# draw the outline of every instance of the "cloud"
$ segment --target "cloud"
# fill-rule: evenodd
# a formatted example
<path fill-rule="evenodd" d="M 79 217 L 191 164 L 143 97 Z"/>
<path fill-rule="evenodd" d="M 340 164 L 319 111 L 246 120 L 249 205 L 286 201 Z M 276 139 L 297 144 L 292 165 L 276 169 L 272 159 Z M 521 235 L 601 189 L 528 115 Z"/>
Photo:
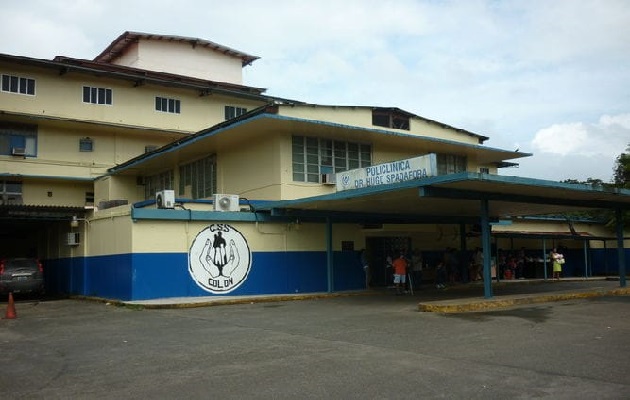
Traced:
<path fill-rule="evenodd" d="M 521 166 L 518 174 L 532 174 L 528 176 L 543 176 L 555 180 L 575 179 L 583 181 L 589 178 L 601 179 L 606 182 L 611 181 L 616 158 L 630 145 L 630 113 L 614 115 L 602 115 L 595 123 L 575 122 L 559 124 L 555 124 L 537 131 L 531 143 L 534 153 L 532 158 L 520 161 Z"/>
<path fill-rule="evenodd" d="M 522 168 L 505 172 L 529 173 L 531 177 L 555 179 L 565 175 L 568 180 L 592 177 L 608 180 L 613 159 L 628 145 L 630 66 L 630 3 L 626 0 L 468 0 L 464 1 L 446 0 L 277 0 L 269 4 L 254 0 L 240 0 L 237 10 L 232 3 L 216 0 L 180 0 L 175 8 L 170 0 L 19 0 L 3 5 L 3 23 L 0 27 L 0 52 L 42 58 L 58 55 L 92 59 L 125 30 L 204 38 L 262 58 L 244 69 L 244 85 L 267 88 L 270 95 L 323 104 L 392 106 L 489 137 L 488 146 L 532 152 L 536 155 L 521 162 Z"/>
<path fill-rule="evenodd" d="M 556 124 L 538 131 L 532 141 L 532 147 L 537 151 L 565 156 L 570 154 L 588 156 L 602 155 L 615 157 L 621 153 L 630 142 L 630 113 L 617 115 L 602 115 L 596 123 L 579 122 L 560 124 Z"/>

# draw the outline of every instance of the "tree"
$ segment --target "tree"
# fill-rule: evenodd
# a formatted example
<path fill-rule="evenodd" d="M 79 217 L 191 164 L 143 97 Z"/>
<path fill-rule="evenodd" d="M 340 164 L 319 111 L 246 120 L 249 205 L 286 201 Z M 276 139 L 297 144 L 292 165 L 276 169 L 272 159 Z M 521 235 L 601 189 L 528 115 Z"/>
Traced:
<path fill-rule="evenodd" d="M 616 160 L 614 170 L 614 175 L 613 177 L 615 186 L 623 188 L 630 188 L 630 144 L 627 145 L 626 152 L 619 155 Z"/>

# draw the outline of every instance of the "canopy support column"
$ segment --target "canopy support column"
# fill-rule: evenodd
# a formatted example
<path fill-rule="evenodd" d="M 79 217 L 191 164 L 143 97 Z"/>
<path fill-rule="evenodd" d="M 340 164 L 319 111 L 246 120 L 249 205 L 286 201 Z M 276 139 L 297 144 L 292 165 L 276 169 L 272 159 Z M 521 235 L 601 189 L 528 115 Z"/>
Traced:
<path fill-rule="evenodd" d="M 492 287 L 491 264 L 491 250 L 489 216 L 489 201 L 485 198 L 481 200 L 480 214 L 481 234 L 483 257 L 484 296 L 486 299 L 492 298 Z"/>

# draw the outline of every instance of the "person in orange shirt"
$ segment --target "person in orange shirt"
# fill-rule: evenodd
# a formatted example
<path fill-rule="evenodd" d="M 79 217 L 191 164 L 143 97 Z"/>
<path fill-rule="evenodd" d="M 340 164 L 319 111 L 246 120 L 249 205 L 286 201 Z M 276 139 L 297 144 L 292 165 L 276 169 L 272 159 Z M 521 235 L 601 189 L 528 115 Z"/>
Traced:
<path fill-rule="evenodd" d="M 397 294 L 402 294 L 405 286 L 408 263 L 404 256 L 405 255 L 401 252 L 398 258 L 394 260 L 392 265 L 394 270 L 394 283 L 397 290 Z"/>

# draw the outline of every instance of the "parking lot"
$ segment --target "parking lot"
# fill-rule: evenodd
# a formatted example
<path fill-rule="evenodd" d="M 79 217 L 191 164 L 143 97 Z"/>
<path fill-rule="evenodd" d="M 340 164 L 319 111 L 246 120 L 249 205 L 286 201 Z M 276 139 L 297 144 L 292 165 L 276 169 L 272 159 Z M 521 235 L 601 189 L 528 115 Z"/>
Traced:
<path fill-rule="evenodd" d="M 490 312 L 457 314 L 421 313 L 408 297 L 366 295 L 295 301 L 257 303 L 181 309 L 146 309 L 132 305 L 122 307 L 82 300 L 21 300 L 16 303 L 18 319 L 0 320 L 0 345 L 3 367 L 0 377 L 0 399 L 74 398 L 97 399 L 181 398 L 194 399 L 224 398 L 401 399 L 496 399 L 517 398 L 582 399 L 627 399 L 630 392 L 630 296 L 606 297 L 523 306 Z"/>

